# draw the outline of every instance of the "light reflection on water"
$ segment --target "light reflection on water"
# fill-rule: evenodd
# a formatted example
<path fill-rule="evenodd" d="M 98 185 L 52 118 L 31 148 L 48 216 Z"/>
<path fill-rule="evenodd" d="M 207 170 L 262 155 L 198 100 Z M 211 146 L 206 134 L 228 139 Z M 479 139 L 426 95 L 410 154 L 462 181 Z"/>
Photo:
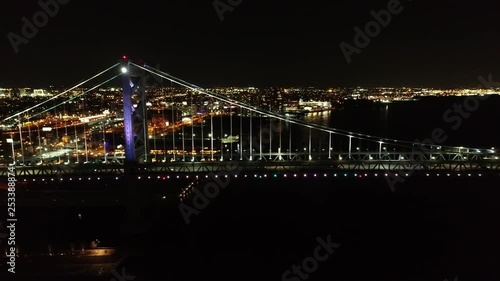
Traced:
<path fill-rule="evenodd" d="M 316 112 L 310 113 L 305 115 L 304 120 L 304 121 L 321 125 L 329 127 L 330 126 L 332 122 L 331 117 L 332 119 L 332 111 L 323 111 L 321 112 Z"/>

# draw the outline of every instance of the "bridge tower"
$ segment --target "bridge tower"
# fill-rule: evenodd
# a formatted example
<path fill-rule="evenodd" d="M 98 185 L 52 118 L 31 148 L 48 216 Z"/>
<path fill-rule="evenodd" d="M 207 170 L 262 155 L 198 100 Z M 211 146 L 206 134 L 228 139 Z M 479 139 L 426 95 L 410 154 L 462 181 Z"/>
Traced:
<path fill-rule="evenodd" d="M 125 140 L 125 171 L 124 180 L 128 195 L 128 204 L 127 208 L 128 216 L 128 220 L 124 227 L 127 234 L 131 241 L 135 241 L 137 236 L 144 232 L 148 227 L 147 218 L 144 217 L 144 210 L 153 203 L 150 201 L 151 195 L 147 188 L 143 188 L 136 178 L 137 164 L 149 162 L 149 155 L 147 113 L 147 97 L 145 88 L 147 77 L 142 69 L 135 66 L 124 56 L 121 62 L 123 97 L 124 130 Z"/>
<path fill-rule="evenodd" d="M 125 140 L 125 158 L 126 164 L 146 163 L 149 162 L 148 126 L 147 121 L 147 98 L 145 86 L 146 86 L 146 76 L 143 70 L 133 66 L 125 55 L 121 62 L 123 97 L 124 130 Z"/>

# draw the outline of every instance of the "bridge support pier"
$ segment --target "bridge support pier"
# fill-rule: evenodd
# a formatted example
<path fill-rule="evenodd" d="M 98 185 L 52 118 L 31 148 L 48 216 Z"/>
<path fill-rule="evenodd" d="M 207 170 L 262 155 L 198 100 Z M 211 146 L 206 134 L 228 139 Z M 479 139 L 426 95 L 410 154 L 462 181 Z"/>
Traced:
<path fill-rule="evenodd" d="M 126 193 L 127 207 L 127 221 L 123 226 L 122 230 L 127 242 L 132 246 L 136 244 L 137 240 L 143 239 L 142 235 L 147 234 L 148 230 L 153 226 L 154 215 L 150 214 L 148 208 L 154 207 L 154 204 L 151 199 L 151 191 L 148 187 L 144 185 L 140 178 L 139 165 L 135 162 L 126 162 L 122 188 Z"/>

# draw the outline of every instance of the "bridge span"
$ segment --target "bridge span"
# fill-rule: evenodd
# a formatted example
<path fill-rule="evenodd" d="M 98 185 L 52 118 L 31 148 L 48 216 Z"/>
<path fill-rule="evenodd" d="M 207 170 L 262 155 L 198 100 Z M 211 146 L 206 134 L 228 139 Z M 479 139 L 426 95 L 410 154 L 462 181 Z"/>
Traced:
<path fill-rule="evenodd" d="M 373 160 L 369 161 L 353 160 L 323 160 L 321 161 L 282 161 L 278 162 L 266 161 L 231 161 L 197 162 L 158 163 L 138 164 L 130 170 L 125 166 L 117 164 L 97 165 L 60 165 L 15 167 L 14 172 L 18 180 L 24 179 L 74 177 L 82 176 L 87 177 L 126 176 L 124 175 L 139 176 L 188 175 L 205 175 L 213 173 L 221 175 L 236 175 L 242 173 L 332 173 L 356 172 L 361 173 L 399 173 L 403 174 L 424 173 L 467 173 L 500 174 L 500 160 L 478 160 L 474 161 L 448 160 L 426 160 L 422 161 L 408 160 Z M 9 172 L 7 168 L 1 168 L 0 174 L 6 180 Z"/>
<path fill-rule="evenodd" d="M 120 77 L 123 90 L 123 140 L 118 140 L 116 144 L 125 148 L 125 155 L 122 159 L 115 157 L 109 158 L 106 135 L 106 121 L 102 125 L 102 138 L 99 145 L 104 159 L 101 163 L 88 163 L 87 134 L 84 127 L 83 134 L 75 128 L 73 146 L 76 152 L 67 151 L 67 163 L 61 164 L 61 155 L 47 152 L 52 157 L 58 157 L 58 164 L 33 161 L 27 165 L 25 144 L 32 145 L 30 131 L 23 133 L 23 122 L 48 111 L 43 104 L 51 102 L 53 98 L 9 116 L 0 122 L 18 122 L 19 136 L 10 138 L 10 147 L 3 148 L 12 150 L 12 163 L 21 164 L 13 169 L 17 179 L 49 179 L 66 177 L 145 176 L 149 177 L 176 174 L 199 174 L 220 173 L 227 175 L 235 172 L 262 173 L 270 172 L 339 173 L 347 171 L 382 173 L 386 171 L 408 174 L 415 172 L 486 173 L 497 173 L 500 169 L 500 153 L 494 148 L 482 148 L 440 145 L 443 141 L 438 129 L 432 132 L 432 138 L 421 141 L 405 141 L 338 129 L 285 116 L 279 113 L 260 108 L 229 96 L 207 90 L 154 68 L 123 60 L 70 89 L 57 95 L 63 102 L 52 106 L 50 110 L 61 107 L 75 99 L 90 95 L 95 89 Z M 188 97 L 184 104 L 192 109 L 199 105 L 207 115 L 198 115 L 195 110 L 189 111 L 192 115 L 190 119 L 200 121 L 200 128 L 195 128 L 195 121 L 188 124 L 174 122 L 164 125 L 173 132 L 167 137 L 172 140 L 167 142 L 164 134 L 163 148 L 157 149 L 153 124 L 153 135 L 148 128 L 152 125 L 147 114 L 148 94 L 152 89 L 145 84 L 149 74 L 188 90 Z M 113 77 L 86 90 L 80 94 L 72 96 L 69 92 L 104 75 Z M 85 140 L 85 164 L 74 164 L 74 156 L 79 163 L 79 140 Z M 214 116 L 226 115 L 228 120 L 214 125 Z M 0 175 L 7 179 L 9 167 L 0 167 Z M 163 151 L 162 159 L 158 160 L 158 151 Z M 56 131 L 57 144 L 61 140 Z M 15 143 L 20 145 L 16 152 Z M 194 101 L 204 101 L 198 105 Z"/>

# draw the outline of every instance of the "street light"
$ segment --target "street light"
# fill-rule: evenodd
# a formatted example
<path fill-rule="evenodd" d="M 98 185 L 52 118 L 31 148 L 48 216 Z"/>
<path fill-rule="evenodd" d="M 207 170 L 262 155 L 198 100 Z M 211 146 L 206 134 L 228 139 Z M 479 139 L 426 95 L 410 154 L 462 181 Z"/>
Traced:
<path fill-rule="evenodd" d="M 105 124 L 103 120 L 103 142 L 104 158 L 104 163 L 107 163 L 107 159 L 106 144 L 105 128 Z"/>
<path fill-rule="evenodd" d="M 37 125 L 38 137 L 39 149 L 40 155 L 40 159 L 42 159 L 41 154 L 42 156 L 42 149 L 41 142 L 40 129 L 37 121 L 36 127 Z"/>
<path fill-rule="evenodd" d="M 75 141 L 76 157 L 76 162 L 79 163 L 79 157 L 78 142 L 78 138 L 76 124 L 74 125 L 75 137 Z"/>
<path fill-rule="evenodd" d="M 90 120 L 87 118 L 82 118 L 81 121 L 83 123 L 84 135 L 83 134 L 84 138 L 85 154 L 85 159 L 86 159 L 85 163 L 88 163 L 88 150 L 87 141 L 86 126 L 86 122 L 87 124 Z"/>
<path fill-rule="evenodd" d="M 11 143 L 12 149 L 12 157 L 14 162 L 13 162 L 15 166 L 16 161 L 15 157 L 14 142 L 13 138 L 10 138 L 6 140 L 8 142 L 6 143 Z"/>
<path fill-rule="evenodd" d="M 382 157 L 382 149 L 383 141 L 380 141 L 379 144 L 379 159 L 383 158 Z"/>
<path fill-rule="evenodd" d="M 24 153 L 23 139 L 22 130 L 22 123 L 19 119 L 19 123 L 18 127 L 19 129 L 20 143 L 22 159 L 22 164 L 24 165 L 25 160 Z"/>

